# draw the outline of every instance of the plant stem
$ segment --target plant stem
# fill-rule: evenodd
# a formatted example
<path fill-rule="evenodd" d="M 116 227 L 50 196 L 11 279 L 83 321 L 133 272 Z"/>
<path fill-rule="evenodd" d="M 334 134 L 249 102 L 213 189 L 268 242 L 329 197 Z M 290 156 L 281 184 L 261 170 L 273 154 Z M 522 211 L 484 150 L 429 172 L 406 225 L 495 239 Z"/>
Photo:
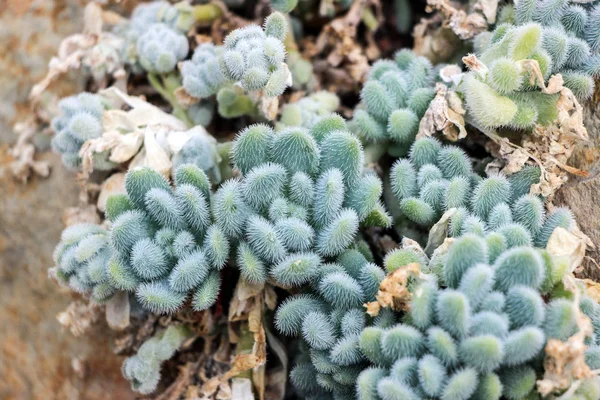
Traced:
<path fill-rule="evenodd" d="M 377 20 L 377 19 L 373 13 L 369 8 L 365 8 L 362 15 L 362 19 L 363 23 L 372 31 L 376 31 L 379 26 L 379 22 Z"/>
<path fill-rule="evenodd" d="M 167 75 L 158 75 L 154 73 L 148 73 L 148 79 L 153 88 L 170 104 L 173 110 L 172 114 L 179 119 L 186 123 L 190 127 L 194 126 L 194 124 L 189 117 L 186 111 L 179 103 L 174 93 L 177 88 L 181 86 L 179 76 L 175 73 L 171 73 Z"/>

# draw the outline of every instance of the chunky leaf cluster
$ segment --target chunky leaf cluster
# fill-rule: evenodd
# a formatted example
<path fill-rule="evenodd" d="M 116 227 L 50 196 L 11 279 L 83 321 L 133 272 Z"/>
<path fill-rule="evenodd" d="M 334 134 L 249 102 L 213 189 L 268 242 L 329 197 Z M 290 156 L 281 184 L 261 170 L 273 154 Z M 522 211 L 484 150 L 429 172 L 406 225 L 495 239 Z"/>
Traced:
<path fill-rule="evenodd" d="M 584 2 L 565 0 L 544 1 L 536 0 L 525 0 L 519 2 L 514 11 L 514 21 L 516 25 L 522 25 L 533 21 L 549 28 L 554 28 L 562 32 L 567 38 L 567 58 L 576 57 L 577 59 L 564 60 L 566 67 L 580 68 L 584 62 L 591 61 L 585 57 L 591 54 L 597 54 L 600 50 L 600 2 L 593 0 Z M 582 39 L 586 42 L 587 47 L 575 43 L 576 38 Z M 564 46 L 560 42 L 553 45 Z M 584 55 L 584 59 L 577 58 Z M 586 49 L 584 53 L 579 52 Z M 549 42 L 546 46 L 550 46 Z"/>
<path fill-rule="evenodd" d="M 587 10 L 577 5 L 567 6 L 567 0 L 549 1 L 526 0 L 518 3 L 514 18 L 517 25 L 505 23 L 498 26 L 494 32 L 482 34 L 476 41 L 479 58 L 484 65 L 466 75 L 461 86 L 468 110 L 472 114 L 476 124 L 483 128 L 508 127 L 514 129 L 530 129 L 536 124 L 546 125 L 557 118 L 556 103 L 557 95 L 542 93 L 539 89 L 552 74 L 561 74 L 565 84 L 581 101 L 589 98 L 593 93 L 595 77 L 599 76 L 600 70 L 599 48 L 594 46 L 575 32 L 581 28 L 575 28 L 573 22 L 576 14 L 593 25 L 596 31 L 600 31 L 600 11 Z M 535 60 L 539 68 L 539 73 L 534 72 L 536 68 L 530 61 Z"/>
<path fill-rule="evenodd" d="M 288 287 L 301 286 L 312 282 L 318 275 L 326 260 L 336 257 L 354 244 L 360 223 L 374 225 L 388 225 L 389 219 L 380 201 L 382 186 L 379 177 L 363 172 L 363 151 L 360 141 L 347 130 L 344 120 L 335 114 L 322 119 L 309 130 L 301 127 L 289 127 L 275 134 L 271 127 L 261 124 L 255 124 L 242 131 L 233 143 L 232 153 L 235 166 L 242 174 L 242 178 L 229 180 L 222 185 L 214 196 L 212 206 L 216 225 L 234 242 L 239 242 L 237 249 L 237 263 L 244 278 L 251 282 L 264 282 L 270 277 L 281 286 Z"/>
<path fill-rule="evenodd" d="M 216 139 L 203 129 L 197 127 L 189 131 L 191 135 L 180 150 L 172 157 L 173 169 L 172 174 L 175 176 L 177 168 L 186 164 L 192 164 L 205 172 L 212 184 L 219 184 L 222 179 L 220 164 L 223 162 Z"/>
<path fill-rule="evenodd" d="M 360 348 L 360 333 L 369 325 L 387 326 L 395 322 L 395 318 L 391 310 L 385 310 L 373 322 L 364 312 L 363 303 L 373 300 L 385 273 L 379 266 L 368 262 L 364 255 L 355 249 L 345 251 L 334 262 L 322 265 L 318 279 L 314 280 L 310 290 L 305 293 L 295 295 L 285 300 L 278 309 L 275 318 L 276 328 L 284 335 L 302 337 L 301 352 L 290 376 L 291 381 L 303 398 L 312 399 L 325 398 L 346 399 L 356 399 L 356 381 L 359 375 L 369 364 Z"/>
<path fill-rule="evenodd" d="M 297 126 L 311 129 L 311 127 L 325 117 L 336 111 L 340 103 L 338 96 L 333 93 L 326 91 L 319 91 L 305 97 L 294 103 L 289 103 L 284 105 L 279 123 L 277 128 L 281 128 L 287 126 Z"/>
<path fill-rule="evenodd" d="M 90 296 L 94 301 L 101 303 L 109 299 L 116 291 L 109 281 L 108 268 L 108 262 L 112 254 L 108 233 L 102 227 L 92 224 L 78 224 L 69 227 L 62 232 L 61 240 L 55 249 L 53 256 L 55 265 L 54 272 L 58 280 L 66 285 L 75 292 Z"/>
<path fill-rule="evenodd" d="M 568 230 L 572 227 L 573 217 L 567 208 L 558 208 L 546 216 L 544 202 L 537 196 L 529 195 L 530 186 L 539 182 L 540 170 L 536 167 L 526 167 L 509 178 L 499 175 L 482 178 L 473 172 L 469 158 L 462 149 L 452 146 L 444 146 L 434 138 L 424 138 L 416 141 L 411 148 L 409 158 L 397 160 L 391 170 L 390 176 L 392 191 L 399 202 L 401 212 L 408 220 L 425 227 L 429 227 L 439 220 L 441 214 L 453 208 L 457 209 L 450 219 L 449 232 L 450 236 L 457 237 L 466 233 L 472 233 L 483 236 L 492 231 L 503 237 L 507 247 L 530 245 L 544 248 L 554 229 L 560 227 Z"/>
<path fill-rule="evenodd" d="M 166 330 L 144 342 L 139 349 L 137 354 L 126 359 L 123 364 L 122 369 L 124 377 L 130 381 L 133 389 L 143 394 L 148 394 L 154 392 L 160 380 L 160 369 L 162 362 L 170 359 L 173 355 L 180 347 L 189 335 L 186 327 L 171 325 Z"/>
<path fill-rule="evenodd" d="M 418 131 L 419 123 L 435 94 L 434 89 L 434 71 L 430 62 L 424 57 L 416 56 L 412 51 L 404 49 L 397 52 L 394 60 L 381 60 L 374 63 L 361 92 L 361 98 L 363 109 L 356 109 L 352 122 L 353 131 L 367 142 L 391 142 L 393 146 L 391 152 L 395 154 L 404 154 L 406 150 L 413 142 Z"/>
<path fill-rule="evenodd" d="M 161 0 L 144 3 L 140 3 L 133 11 L 130 20 L 130 28 L 140 34 L 146 31 L 148 27 L 155 23 L 163 23 L 173 29 L 177 29 L 177 21 L 180 15 L 180 11 L 174 6 L 167 1 Z"/>
<path fill-rule="evenodd" d="M 151 73 L 167 73 L 174 70 L 179 62 L 186 58 L 189 51 L 189 45 L 186 36 L 172 29 L 168 25 L 161 23 L 157 23 L 152 25 L 138 38 L 136 46 L 137 52 L 141 66 L 147 71 Z"/>
<path fill-rule="evenodd" d="M 483 239 L 474 235 L 464 235 L 453 244 L 443 259 L 442 272 L 446 288 L 426 276 L 417 279 L 411 286 L 411 300 L 407 312 L 398 316 L 399 323 L 391 322 L 384 326 L 376 323 L 362 330 L 358 340 L 361 354 L 371 365 L 362 371 L 356 381 L 357 399 L 484 399 L 488 400 L 537 398 L 536 383 L 543 375 L 544 348 L 549 339 L 565 341 L 578 331 L 576 311 L 577 306 L 591 318 L 596 328 L 594 334 L 587 339 L 590 346 L 586 357 L 591 360 L 597 353 L 598 321 L 598 304 L 585 296 L 578 306 L 569 298 L 554 296 L 552 290 L 555 285 L 560 283 L 565 272 L 564 263 L 553 260 L 545 251 L 526 246 L 509 249 L 496 256 Z M 598 395 L 588 396 L 590 390 L 597 395 L 600 391 L 597 381 L 589 381 L 573 398 L 591 399 Z M 301 364 L 294 369 L 303 368 L 303 383 L 316 381 L 319 375 L 315 365 Z"/>
<path fill-rule="evenodd" d="M 147 3 L 141 3 L 134 9 L 129 22 L 122 32 L 116 32 L 124 38 L 124 59 L 136 69 L 143 69 L 149 72 L 165 73 L 174 70 L 177 62 L 186 57 L 188 50 L 188 45 L 185 33 L 187 26 L 181 26 L 181 13 L 179 9 L 166 1 L 154 1 Z"/>
<path fill-rule="evenodd" d="M 52 125 L 55 135 L 52 140 L 52 149 L 60 154 L 64 165 L 71 169 L 78 169 L 81 165 L 81 158 L 79 152 L 82 146 L 86 141 L 100 137 L 103 132 L 103 118 L 105 107 L 100 96 L 86 92 L 62 99 L 58 104 L 61 114 L 52 120 Z M 109 152 L 102 152 L 94 155 L 94 168 L 100 170 L 110 170 L 116 165 L 108 160 Z"/>
<path fill-rule="evenodd" d="M 106 215 L 112 223 L 109 231 L 111 248 L 113 253 L 108 265 L 109 282 L 117 289 L 134 293 L 143 307 L 155 313 L 172 313 L 181 307 L 190 294 L 194 310 L 205 310 L 216 301 L 220 285 L 220 269 L 224 267 L 229 253 L 229 241 L 219 227 L 212 223 L 212 215 L 210 211 L 210 183 L 205 173 L 195 165 L 186 164 L 177 168 L 174 175 L 177 188 L 172 188 L 163 176 L 149 168 L 137 168 L 127 173 L 125 181 L 127 195 L 113 195 L 107 200 Z"/>
<path fill-rule="evenodd" d="M 200 99 L 209 97 L 216 94 L 218 91 L 227 81 L 220 67 L 219 57 L 223 51 L 223 46 L 216 46 L 211 43 L 203 43 L 195 49 L 194 53 L 191 60 L 184 61 L 181 66 L 181 72 L 183 80 L 183 86 L 187 93 L 196 98 Z"/>
<path fill-rule="evenodd" d="M 286 36 L 288 29 L 285 17 L 279 13 L 274 13 L 265 19 L 264 29 L 256 25 L 250 25 L 234 30 L 225 38 L 223 52 L 219 59 L 222 72 L 229 81 L 239 82 L 246 91 L 262 90 L 267 97 L 275 97 L 281 95 L 290 84 L 290 74 L 285 63 L 286 50 L 283 42 Z"/>

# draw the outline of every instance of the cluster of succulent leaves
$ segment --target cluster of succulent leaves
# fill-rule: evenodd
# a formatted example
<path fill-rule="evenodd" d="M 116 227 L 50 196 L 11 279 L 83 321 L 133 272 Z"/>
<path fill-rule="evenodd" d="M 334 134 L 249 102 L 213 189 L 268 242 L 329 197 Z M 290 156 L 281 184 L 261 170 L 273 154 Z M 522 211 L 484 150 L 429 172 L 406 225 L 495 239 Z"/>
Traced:
<path fill-rule="evenodd" d="M 592 95 L 594 88 L 594 79 L 600 75 L 600 6 L 582 5 L 565 0 L 549 1 L 525 0 L 519 2 L 509 19 L 513 23 L 502 23 L 492 32 L 485 32 L 476 38 L 475 46 L 479 60 L 485 65 L 478 70 L 468 73 L 459 87 L 465 98 L 466 105 L 475 125 L 484 129 L 504 127 L 515 129 L 530 129 L 536 124 L 546 125 L 556 119 L 556 95 L 542 93 L 538 87 L 544 84 L 532 72 L 527 60 L 537 60 L 542 76 L 546 82 L 553 74 L 561 74 L 565 84 L 579 100 L 586 100 Z"/>
<path fill-rule="evenodd" d="M 162 362 L 171 358 L 184 342 L 189 335 L 187 328 L 181 325 L 170 325 L 163 331 L 143 343 L 140 347 L 136 355 L 128 358 L 123 363 L 122 370 L 124 377 L 130 381 L 133 389 L 143 394 L 148 394 L 153 392 L 156 388 L 160 380 L 160 369 Z"/>
<path fill-rule="evenodd" d="M 323 265 L 318 276 L 304 292 L 287 298 L 278 308 L 275 318 L 275 325 L 279 332 L 285 335 L 302 337 L 300 354 L 290 375 L 291 381 L 298 390 L 301 397 L 309 399 L 324 398 L 354 399 L 356 381 L 359 373 L 369 365 L 360 350 L 360 333 L 370 323 L 387 325 L 394 320 L 394 314 L 387 309 L 373 321 L 365 314 L 363 304 L 373 299 L 385 274 L 380 267 L 367 261 L 366 256 L 356 249 L 345 250 L 335 261 Z"/>
<path fill-rule="evenodd" d="M 103 132 L 103 117 L 106 107 L 100 96 L 90 93 L 84 92 L 76 95 L 64 98 L 59 103 L 60 114 L 53 119 L 51 124 L 55 134 L 51 142 L 53 150 L 60 155 L 64 165 L 71 169 L 77 170 L 81 165 L 82 160 L 79 154 L 81 148 L 86 141 L 100 137 Z M 108 160 L 109 155 L 108 151 L 94 154 L 94 168 L 100 170 L 109 170 L 115 167 L 115 164 Z"/>
<path fill-rule="evenodd" d="M 236 261 L 243 278 L 250 282 L 264 282 L 270 278 L 279 285 L 285 287 L 303 286 L 313 281 L 327 260 L 334 258 L 354 244 L 360 224 L 389 226 L 389 218 L 380 201 L 382 183 L 378 177 L 363 170 L 363 152 L 361 142 L 347 130 L 344 120 L 339 115 L 332 114 L 318 121 L 310 130 L 302 127 L 288 127 L 276 133 L 269 126 L 262 124 L 252 125 L 240 132 L 233 144 L 232 155 L 235 167 L 241 172 L 241 178 L 227 181 L 221 185 L 213 198 L 212 206 L 215 223 L 233 242 L 238 243 Z"/>
<path fill-rule="evenodd" d="M 280 119 L 276 127 L 277 130 L 287 126 L 297 126 L 306 128 L 310 128 L 323 118 L 336 111 L 339 107 L 340 101 L 336 94 L 326 91 L 319 91 L 305 97 L 296 102 L 285 104 L 282 110 Z"/>
<path fill-rule="evenodd" d="M 567 230 L 572 227 L 573 219 L 571 212 L 565 208 L 558 208 L 547 216 L 544 203 L 541 197 L 528 194 L 532 185 L 539 182 L 540 172 L 538 167 L 528 166 L 508 178 L 498 174 L 483 179 L 473 171 L 469 157 L 463 150 L 456 146 L 442 145 L 436 138 L 423 138 L 414 142 L 407 158 L 397 160 L 392 167 L 390 173 L 391 189 L 399 204 L 400 214 L 415 224 L 428 228 L 438 221 L 444 212 L 453 208 L 457 210 L 451 215 L 448 230 L 449 236 L 456 237 L 466 233 L 472 233 L 483 236 L 492 231 L 497 235 L 502 236 L 508 248 L 525 245 L 534 245 L 543 249 L 555 228 L 561 227 Z"/>
<path fill-rule="evenodd" d="M 264 29 L 256 25 L 249 25 L 235 30 L 225 37 L 224 46 L 216 46 L 210 43 L 202 44 L 195 49 L 192 59 L 183 63 L 181 69 L 183 87 L 190 96 L 200 99 L 205 99 L 216 94 L 218 103 L 219 114 L 226 118 L 232 118 L 247 114 L 251 115 L 256 112 L 256 103 L 245 94 L 249 92 L 260 91 L 267 97 L 276 97 L 283 93 L 290 83 L 289 72 L 285 64 L 286 50 L 283 42 L 287 34 L 288 28 L 284 15 L 278 13 L 274 13 L 265 19 Z"/>
<path fill-rule="evenodd" d="M 61 239 L 54 252 L 53 257 L 55 265 L 55 275 L 60 282 L 66 285 L 75 292 L 88 295 L 97 303 L 101 303 L 109 299 L 117 291 L 109 281 L 108 270 L 108 263 L 112 253 L 109 236 L 106 230 L 96 224 L 76 224 L 65 229 L 61 235 Z"/>
<path fill-rule="evenodd" d="M 360 302 L 350 303 L 361 284 L 330 286 L 323 277 L 317 289 L 319 294 L 300 294 L 286 301 L 278 312 L 276 323 L 282 332 L 302 336 L 306 345 L 291 373 L 292 384 L 307 398 L 357 398 L 361 400 L 416 399 L 512 399 L 537 398 L 535 383 L 543 374 L 544 347 L 550 338 L 565 341 L 578 331 L 576 312 L 577 306 L 564 290 L 555 290 L 561 284 L 566 264 L 564 260 L 555 260 L 544 250 L 523 246 L 500 251 L 481 237 L 468 234 L 457 239 L 443 256 L 423 265 L 423 273 L 409 282 L 411 298 L 407 312 L 394 313 L 384 308 L 376 318 L 367 317 L 363 310 L 351 308 Z M 600 306 L 590 298 L 583 296 L 578 308 L 593 321 L 594 333 L 587 341 L 586 361 L 593 367 L 599 362 Z M 574 398 L 595 400 L 600 392 L 598 380 L 588 380 L 577 390 Z M 354 266 L 359 265 L 354 258 L 347 271 L 334 273 L 355 274 Z M 371 280 L 383 272 L 374 266 Z M 362 266 L 359 275 L 367 276 L 368 267 Z M 339 311 L 340 303 L 345 305 L 346 312 Z"/>
<path fill-rule="evenodd" d="M 155 73 L 165 73 L 173 71 L 176 67 L 177 63 L 185 58 L 189 50 L 188 43 L 185 33 L 187 26 L 182 24 L 180 10 L 166 1 L 156 1 L 140 4 L 134 9 L 129 22 L 122 32 L 118 32 L 123 36 L 125 41 L 124 50 L 124 59 L 138 72 L 142 70 Z"/>
<path fill-rule="evenodd" d="M 117 289 L 134 293 L 137 299 L 145 309 L 158 313 L 171 313 L 182 307 L 188 297 L 192 295 L 192 307 L 197 310 L 208 309 L 216 300 L 220 286 L 220 271 L 225 265 L 229 252 L 229 240 L 214 222 L 210 209 L 211 185 L 205 173 L 195 165 L 186 164 L 177 168 L 174 175 L 176 187 L 172 188 L 164 177 L 148 167 L 134 169 L 126 174 L 125 185 L 128 194 L 111 195 L 107 200 L 106 215 L 111 224 L 109 232 L 112 255 L 107 268 L 110 283 Z"/>
<path fill-rule="evenodd" d="M 418 131 L 419 123 L 435 94 L 434 85 L 435 77 L 434 70 L 429 60 L 424 57 L 415 55 L 411 50 L 403 49 L 396 53 L 393 60 L 380 60 L 375 62 L 371 68 L 367 79 L 361 91 L 361 105 L 355 112 L 351 122 L 352 130 L 362 139 L 368 143 L 389 143 L 390 147 L 388 151 L 393 155 L 397 156 L 406 154 L 406 150 L 414 141 Z"/>

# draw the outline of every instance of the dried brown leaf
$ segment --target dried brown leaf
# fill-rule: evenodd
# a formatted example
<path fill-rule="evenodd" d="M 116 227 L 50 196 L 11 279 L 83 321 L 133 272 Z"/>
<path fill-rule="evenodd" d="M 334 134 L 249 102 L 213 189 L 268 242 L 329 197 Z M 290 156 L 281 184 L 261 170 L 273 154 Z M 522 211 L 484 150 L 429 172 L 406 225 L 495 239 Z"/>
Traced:
<path fill-rule="evenodd" d="M 573 312 L 575 315 L 578 331 L 565 342 L 555 339 L 548 340 L 545 350 L 544 371 L 543 379 L 537 381 L 537 388 L 539 393 L 544 396 L 565 391 L 573 391 L 582 380 L 592 377 L 593 373 L 585 362 L 585 351 L 587 348 L 585 341 L 593 332 L 592 324 L 589 318 L 583 314 L 579 306 L 581 294 L 574 277 L 569 274 L 564 279 L 565 288 L 573 293 Z"/>
<path fill-rule="evenodd" d="M 124 62 L 121 56 L 124 43 L 123 39 L 109 32 L 102 32 L 103 20 L 103 12 L 99 5 L 93 2 L 89 2 L 84 9 L 84 26 L 83 33 L 69 36 L 62 41 L 59 47 L 57 56 L 51 59 L 48 72 L 44 79 L 32 87 L 30 99 L 34 104 L 38 102 L 42 94 L 54 80 L 66 72 L 84 67 L 88 68 L 94 79 L 104 87 L 107 81 L 106 75 L 123 78 L 123 68 Z"/>
<path fill-rule="evenodd" d="M 481 11 L 485 13 L 473 12 L 468 14 L 464 10 L 456 8 L 449 0 L 427 0 L 426 12 L 438 11 L 443 18 L 444 25 L 449 26 L 452 30 L 460 39 L 465 40 L 472 39 L 478 34 L 487 30 L 488 26 L 488 22 L 493 23 L 490 19 L 495 19 L 495 9 L 497 9 L 497 0 L 479 1 L 480 7 L 474 7 L 474 11 Z M 494 2 L 496 3 L 494 8 Z M 488 19 L 486 22 L 486 16 Z"/>
<path fill-rule="evenodd" d="M 102 310 L 100 306 L 92 302 L 85 303 L 85 302 L 77 300 L 70 303 L 66 309 L 58 314 L 57 317 L 58 322 L 64 327 L 69 329 L 73 335 L 77 337 L 82 335 L 88 331 L 94 323 L 98 320 Z"/>
<path fill-rule="evenodd" d="M 421 273 L 420 264 L 416 263 L 412 263 L 405 266 L 400 267 L 390 274 L 386 276 L 381 283 L 376 297 L 376 301 L 368 303 L 364 305 L 369 315 L 373 316 L 377 316 L 381 308 L 390 308 L 396 311 L 407 311 L 411 299 L 411 295 L 407 287 L 409 279 L 414 276 L 419 276 Z"/>
<path fill-rule="evenodd" d="M 436 87 L 436 95 L 430 103 L 428 108 L 420 122 L 417 138 L 432 136 L 441 131 L 448 140 L 455 141 L 464 138 L 467 134 L 465 127 L 464 115 L 465 113 L 460 100 L 454 91 L 449 91 L 446 85 L 437 82 Z"/>
<path fill-rule="evenodd" d="M 33 138 L 41 129 L 33 116 L 24 121 L 15 124 L 14 131 L 18 136 L 17 140 L 14 146 L 10 150 L 10 154 L 15 158 L 9 165 L 14 177 L 24 183 L 28 181 L 32 171 L 37 175 L 46 178 L 50 172 L 50 167 L 48 163 L 43 161 L 37 161 L 34 159 L 35 155 L 35 146 L 30 142 Z"/>

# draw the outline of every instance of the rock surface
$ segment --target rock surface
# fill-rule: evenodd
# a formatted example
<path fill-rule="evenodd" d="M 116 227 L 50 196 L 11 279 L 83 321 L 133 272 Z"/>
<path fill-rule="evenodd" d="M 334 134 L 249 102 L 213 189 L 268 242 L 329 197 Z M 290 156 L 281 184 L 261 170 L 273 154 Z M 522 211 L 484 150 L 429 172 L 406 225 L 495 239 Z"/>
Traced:
<path fill-rule="evenodd" d="M 57 314 L 65 309 L 74 297 L 48 278 L 48 267 L 52 266 L 52 252 L 63 228 L 62 217 L 64 208 L 76 205 L 78 201 L 78 192 L 73 173 L 67 172 L 61 165 L 57 157 L 51 154 L 42 154 L 42 158 L 51 163 L 54 170 L 48 179 L 33 178 L 27 185 L 16 183 L 5 166 L 8 159 L 5 144 L 0 151 L 0 336 L 0 399 L 105 399 L 110 392 L 110 398 L 121 399 L 135 398 L 121 374 L 120 367 L 123 359 L 112 354 L 113 334 L 102 321 L 96 323 L 88 333 L 77 338 L 59 324 L 56 318 Z"/>
<path fill-rule="evenodd" d="M 48 153 L 35 156 L 51 163 L 52 173 L 48 179 L 33 178 L 26 186 L 14 181 L 7 167 L 11 159 L 7 149 L 16 139 L 10 128 L 14 120 L 25 117 L 29 110 L 26 103 L 30 87 L 46 73 L 48 62 L 63 37 L 80 29 L 83 0 L 1 0 L 0 5 L 0 125 L 0 376 L 0 399 L 127 399 L 135 397 L 119 371 L 123 359 L 112 354 L 113 335 L 103 322 L 96 323 L 87 335 L 76 338 L 56 321 L 57 314 L 65 309 L 73 299 L 71 294 L 61 291 L 57 284 L 48 279 L 47 272 L 52 263 L 52 252 L 63 228 L 62 216 L 64 208 L 78 205 L 78 190 L 74 174 L 66 171 L 56 156 Z M 78 86 L 77 79 L 63 79 L 58 90 L 62 95 Z"/>
<path fill-rule="evenodd" d="M 587 251 L 587 257 L 584 261 L 583 277 L 600 282 L 600 82 L 596 81 L 596 95 L 585 105 L 584 123 L 588 131 L 590 142 L 580 145 L 574 152 L 569 161 L 570 165 L 588 172 L 590 176 L 585 178 L 581 177 L 571 176 L 569 182 L 558 191 L 553 202 L 557 205 L 566 205 L 570 207 L 582 231 L 590 237 L 597 249 Z"/>

